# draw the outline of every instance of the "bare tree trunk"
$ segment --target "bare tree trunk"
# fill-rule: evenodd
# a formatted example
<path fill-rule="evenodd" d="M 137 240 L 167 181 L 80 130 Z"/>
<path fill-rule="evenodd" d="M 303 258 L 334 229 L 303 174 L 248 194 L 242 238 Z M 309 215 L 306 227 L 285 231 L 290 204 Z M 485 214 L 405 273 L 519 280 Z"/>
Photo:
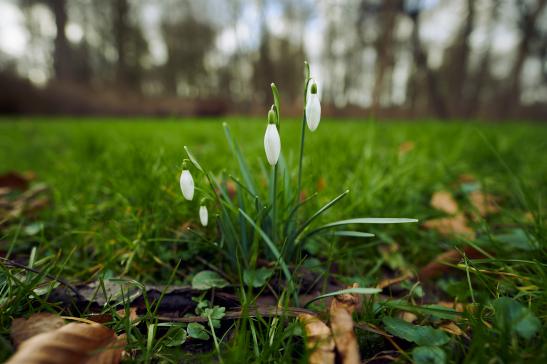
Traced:
<path fill-rule="evenodd" d="M 381 28 L 379 36 L 375 43 L 375 47 L 377 56 L 375 71 L 375 78 L 372 96 L 372 114 L 377 116 L 380 106 L 380 100 L 385 87 L 386 73 L 392 71 L 394 63 L 394 32 L 396 24 L 397 16 L 402 6 L 402 2 L 393 0 L 384 2 L 382 7 L 380 19 Z"/>
<path fill-rule="evenodd" d="M 416 65 L 416 72 L 425 74 L 430 104 L 437 117 L 444 119 L 449 117 L 449 113 L 445 102 L 440 92 L 436 76 L 427 64 L 427 59 L 426 54 L 421 44 L 419 37 L 419 13 L 411 17 L 414 23 L 412 38 L 414 61 Z"/>
<path fill-rule="evenodd" d="M 49 4 L 54 14 L 57 32 L 54 42 L 54 67 L 55 77 L 59 80 L 67 80 L 71 79 L 71 72 L 70 49 L 67 38 L 66 39 L 65 28 L 67 23 L 66 0 L 51 0 Z"/>
<path fill-rule="evenodd" d="M 114 24 L 113 24 L 115 44 L 117 52 L 116 78 L 119 86 L 127 86 L 129 80 L 128 79 L 127 68 L 128 70 L 126 48 L 128 36 L 128 16 L 129 6 L 126 0 L 115 0 L 113 3 L 113 18 Z"/>
<path fill-rule="evenodd" d="M 530 46 L 537 36 L 536 21 L 538 17 L 541 13 L 547 2 L 546 0 L 539 0 L 536 9 L 532 11 L 527 11 L 525 4 L 521 2 L 521 19 L 520 23 L 522 28 L 522 33 L 521 40 L 517 49 L 516 58 L 510 73 L 509 84 L 501 103 L 500 112 L 499 117 L 510 117 L 515 107 L 520 104 L 520 97 L 521 89 L 520 85 L 523 66 L 526 59 L 530 51 Z"/>

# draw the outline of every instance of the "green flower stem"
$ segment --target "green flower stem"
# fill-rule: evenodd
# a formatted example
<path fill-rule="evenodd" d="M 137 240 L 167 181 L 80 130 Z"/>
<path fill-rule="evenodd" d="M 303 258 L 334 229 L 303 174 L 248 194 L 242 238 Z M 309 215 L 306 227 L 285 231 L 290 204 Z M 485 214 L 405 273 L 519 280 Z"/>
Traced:
<path fill-rule="evenodd" d="M 277 227 L 276 225 L 277 221 L 276 217 L 277 213 L 276 208 L 277 183 L 277 171 L 278 165 L 276 164 L 273 168 L 273 190 L 271 198 L 272 198 L 272 239 L 275 244 L 277 241 Z"/>
<path fill-rule="evenodd" d="M 311 78 L 310 72 L 310 68 L 308 62 L 305 62 L 305 75 L 306 73 L 304 92 L 304 109 L 302 121 L 301 136 L 300 149 L 299 162 L 298 173 L 297 186 L 295 206 L 296 204 L 297 206 L 300 200 L 301 186 L 302 167 L 303 163 L 304 149 L 305 136 L 306 126 L 306 115 L 305 111 L 307 98 L 307 91 L 309 82 Z M 295 222 L 297 217 L 295 213 Z"/>

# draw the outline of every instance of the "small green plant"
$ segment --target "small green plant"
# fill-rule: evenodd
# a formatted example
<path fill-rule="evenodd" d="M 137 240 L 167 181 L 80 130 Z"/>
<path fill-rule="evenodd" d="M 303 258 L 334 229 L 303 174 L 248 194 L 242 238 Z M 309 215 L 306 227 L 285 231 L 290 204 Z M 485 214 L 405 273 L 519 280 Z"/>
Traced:
<path fill-rule="evenodd" d="M 306 63 L 306 73 L 304 91 L 304 110 L 302 122 L 297 178 L 295 189 L 292 183 L 290 169 L 281 151 L 281 109 L 279 92 L 275 84 L 271 84 L 273 103 L 268 113 L 268 122 L 264 138 L 264 147 L 269 168 L 262 166 L 268 181 L 267 190 L 260 188 L 250 170 L 237 142 L 233 137 L 227 124 L 224 124 L 224 130 L 231 150 L 239 165 L 241 179 L 229 174 L 216 175 L 204 168 L 185 145 L 185 150 L 188 157 L 183 162 L 180 184 L 183 196 L 188 200 L 193 200 L 194 188 L 202 197 L 199 210 L 200 219 L 203 225 L 207 225 L 207 201 L 214 201 L 210 207 L 214 208 L 219 235 L 218 248 L 229 263 L 229 274 L 239 277 L 239 281 L 249 287 L 263 286 L 272 275 L 273 270 L 263 267 L 257 269 L 258 260 L 275 261 L 274 270 L 279 268 L 286 282 L 286 297 L 293 297 L 294 304 L 298 304 L 296 283 L 293 277 L 294 270 L 304 259 L 302 252 L 303 246 L 310 241 L 345 236 L 373 237 L 370 233 L 343 230 L 350 225 L 400 223 L 416 222 L 416 219 L 398 218 L 356 218 L 340 220 L 314 227 L 314 222 L 349 193 L 349 189 L 344 191 L 311 215 L 303 218 L 302 206 L 318 195 L 314 194 L 305 199 L 300 199 L 301 193 L 306 124 L 312 133 L 319 126 L 321 114 L 317 83 L 310 75 L 310 66 Z M 198 175 L 204 176 L 204 184 L 198 183 L 196 188 L 190 169 L 192 165 Z"/>

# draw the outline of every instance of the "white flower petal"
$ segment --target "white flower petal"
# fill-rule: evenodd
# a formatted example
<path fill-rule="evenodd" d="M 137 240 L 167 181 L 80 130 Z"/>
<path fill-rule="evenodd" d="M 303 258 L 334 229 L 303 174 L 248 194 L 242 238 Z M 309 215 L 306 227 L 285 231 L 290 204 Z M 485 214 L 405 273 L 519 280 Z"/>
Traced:
<path fill-rule="evenodd" d="M 194 190 L 194 182 L 191 173 L 187 170 L 183 170 L 180 177 L 180 185 L 182 193 L 185 199 L 189 200 L 193 200 Z"/>
<path fill-rule="evenodd" d="M 280 137 L 277 128 L 275 124 L 268 124 L 265 134 L 264 139 L 264 146 L 267 159 L 269 164 L 273 166 L 276 165 L 279 158 L 281 147 Z"/>
<path fill-rule="evenodd" d="M 199 209 L 199 215 L 200 221 L 203 226 L 207 226 L 208 222 L 208 212 L 207 207 L 202 205 Z"/>
<path fill-rule="evenodd" d="M 317 94 L 309 94 L 307 101 L 305 110 L 306 114 L 306 121 L 309 128 L 312 132 L 316 130 L 319 124 L 321 115 L 321 108 L 319 98 Z"/>

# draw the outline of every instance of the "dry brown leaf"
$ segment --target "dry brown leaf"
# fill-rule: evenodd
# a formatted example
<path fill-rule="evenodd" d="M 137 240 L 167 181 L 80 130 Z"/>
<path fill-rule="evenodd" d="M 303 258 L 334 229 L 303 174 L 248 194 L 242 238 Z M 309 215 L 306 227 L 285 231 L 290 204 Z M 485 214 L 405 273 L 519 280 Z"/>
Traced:
<path fill-rule="evenodd" d="M 463 183 L 469 183 L 476 182 L 477 180 L 475 176 L 471 174 L 469 174 L 463 173 L 465 174 L 461 174 L 458 178 L 458 182 Z"/>
<path fill-rule="evenodd" d="M 413 278 L 413 273 L 409 271 L 398 277 L 390 278 L 385 278 L 378 283 L 376 287 L 382 289 L 383 289 L 392 285 L 395 284 L 402 282 L 408 279 Z"/>
<path fill-rule="evenodd" d="M 433 194 L 430 203 L 432 207 L 436 209 L 444 212 L 451 215 L 458 213 L 459 209 L 457 202 L 454 199 L 451 193 L 447 191 L 438 191 Z"/>
<path fill-rule="evenodd" d="M 415 148 L 415 143 L 412 141 L 405 141 L 399 145 L 399 156 L 403 156 L 407 154 Z"/>
<path fill-rule="evenodd" d="M 316 190 L 319 192 L 323 191 L 326 188 L 327 184 L 325 178 L 322 176 L 320 176 L 317 182 L 316 186 Z"/>
<path fill-rule="evenodd" d="M 71 323 L 55 330 L 37 335 L 23 342 L 16 353 L 8 360 L 7 364 L 40 364 L 44 363 L 51 364 L 72 363 L 103 364 L 120 363 L 125 343 L 125 335 L 118 337 L 112 330 L 102 325 L 97 324 Z"/>
<path fill-rule="evenodd" d="M 361 296 L 357 294 L 342 294 L 337 296 L 331 301 L 330 310 L 330 324 L 337 350 L 341 358 L 342 364 L 360 364 L 360 357 L 358 343 L 354 330 L 354 326 L 352 314 L 356 308 L 360 306 L 361 302 Z M 354 283 L 352 288 L 358 287 L 358 284 Z"/>
<path fill-rule="evenodd" d="M 440 302 L 436 303 L 437 305 L 448 308 L 456 310 L 458 312 L 464 312 L 465 307 L 464 304 L 460 303 L 453 302 L 447 301 L 438 301 Z"/>
<path fill-rule="evenodd" d="M 306 343 L 307 347 L 310 352 L 308 360 L 308 364 L 334 364 L 335 360 L 335 354 L 334 350 L 335 346 L 331 331 L 328 326 L 317 317 L 307 313 L 302 313 L 297 316 L 299 320 L 304 326 L 307 338 Z"/>
<path fill-rule="evenodd" d="M 460 336 L 465 335 L 465 334 L 461 328 L 453 322 L 449 322 L 439 326 L 440 329 L 453 335 Z"/>
<path fill-rule="evenodd" d="M 14 344 L 17 347 L 26 340 L 36 335 L 55 330 L 65 325 L 65 320 L 56 314 L 48 313 L 37 313 L 30 316 L 28 319 L 20 318 L 13 320 L 10 331 L 10 335 Z"/>
<path fill-rule="evenodd" d="M 497 203 L 497 198 L 493 195 L 484 193 L 478 190 L 470 193 L 469 196 L 470 201 L 479 214 L 482 217 L 499 212 L 499 207 Z"/>
<path fill-rule="evenodd" d="M 7 172 L 7 173 L 0 175 L 0 187 L 4 187 L 12 189 L 25 190 L 27 189 L 30 181 L 33 177 L 30 173 L 26 175 L 16 172 Z"/>
<path fill-rule="evenodd" d="M 415 314 L 410 312 L 404 311 L 400 313 L 400 318 L 405 321 L 411 323 L 412 323 L 418 319 L 418 316 Z"/>
<path fill-rule="evenodd" d="M 470 239 L 474 239 L 476 235 L 474 230 L 467 225 L 467 220 L 465 216 L 461 213 L 451 217 L 432 219 L 424 222 L 423 226 L 427 229 L 436 231 L 441 234 L 446 236 L 459 235 Z"/>
<path fill-rule="evenodd" d="M 441 275 L 450 269 L 451 269 L 450 264 L 452 265 L 457 263 L 463 258 L 459 250 L 454 249 L 443 253 L 439 255 L 432 261 L 422 268 L 419 272 L 418 276 L 419 280 L 424 281 L 435 278 Z M 464 250 L 465 253 L 468 258 L 475 259 L 484 257 L 484 255 L 479 251 L 472 247 L 465 247 Z"/>

